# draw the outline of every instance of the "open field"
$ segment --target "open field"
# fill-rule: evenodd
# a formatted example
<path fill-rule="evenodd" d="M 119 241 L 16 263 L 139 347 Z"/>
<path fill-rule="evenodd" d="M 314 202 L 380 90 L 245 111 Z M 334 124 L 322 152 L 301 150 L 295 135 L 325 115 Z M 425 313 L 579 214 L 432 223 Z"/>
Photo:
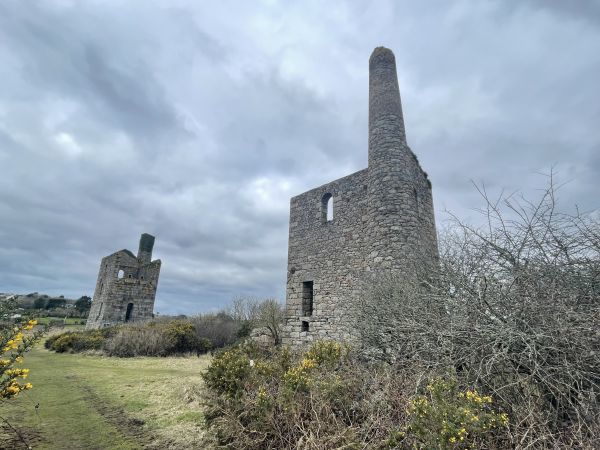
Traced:
<path fill-rule="evenodd" d="M 27 355 L 23 366 L 31 370 L 29 379 L 34 387 L 15 399 L 0 405 L 0 414 L 20 430 L 34 449 L 124 449 L 157 448 L 163 449 L 198 448 L 202 431 L 199 425 L 202 415 L 197 395 L 202 383 L 200 375 L 209 362 L 209 356 L 180 358 L 175 357 L 161 358 L 142 357 L 125 359 L 76 354 L 58 354 L 47 351 L 40 343 Z M 5 426 L 0 431 L 0 448 L 25 448 Z"/>
<path fill-rule="evenodd" d="M 65 326 L 72 326 L 77 325 L 81 326 L 85 325 L 86 319 L 69 317 L 65 319 L 58 317 L 39 317 L 35 319 L 40 325 L 47 325 L 51 321 L 65 321 Z"/>

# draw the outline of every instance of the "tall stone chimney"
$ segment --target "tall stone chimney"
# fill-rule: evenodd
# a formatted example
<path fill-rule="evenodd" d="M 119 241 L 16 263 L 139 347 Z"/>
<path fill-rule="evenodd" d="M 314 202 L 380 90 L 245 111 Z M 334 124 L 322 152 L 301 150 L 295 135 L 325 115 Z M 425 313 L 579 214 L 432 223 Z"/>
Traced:
<path fill-rule="evenodd" d="M 143 263 L 150 263 L 152 258 L 153 245 L 155 241 L 155 237 L 149 234 L 145 233 L 141 235 L 139 243 L 139 248 L 137 258 Z"/>
<path fill-rule="evenodd" d="M 367 258 L 367 263 L 370 270 L 398 270 L 408 274 L 417 261 L 422 259 L 421 244 L 435 242 L 435 228 L 433 224 L 433 211 L 431 205 L 431 193 L 426 177 L 413 153 L 407 144 L 394 55 L 392 51 L 383 47 L 376 47 L 369 60 L 369 131 L 368 208 L 370 220 L 367 228 L 370 241 L 371 252 Z M 434 237 L 429 236 L 433 232 Z"/>
<path fill-rule="evenodd" d="M 388 159 L 390 151 L 399 151 L 399 147 L 406 145 L 406 140 L 402 109 L 396 69 L 395 57 L 392 51 L 384 47 L 376 47 L 372 53 L 369 62 L 369 166 Z"/>

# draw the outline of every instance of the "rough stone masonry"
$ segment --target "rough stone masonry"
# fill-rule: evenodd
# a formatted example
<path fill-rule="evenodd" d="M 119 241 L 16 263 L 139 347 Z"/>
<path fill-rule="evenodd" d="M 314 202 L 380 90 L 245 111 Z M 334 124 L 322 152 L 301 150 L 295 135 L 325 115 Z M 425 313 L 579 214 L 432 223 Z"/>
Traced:
<path fill-rule="evenodd" d="M 161 264 L 160 260 L 151 261 L 155 237 L 145 233 L 141 235 L 137 258 L 131 251 L 124 249 L 107 256 L 102 259 L 91 308 L 85 329 L 95 329 L 127 322 L 140 322 L 152 319 L 155 297 Z"/>
<path fill-rule="evenodd" d="M 387 48 L 377 47 L 369 59 L 369 129 L 368 168 L 316 188 L 292 198 L 290 210 L 287 291 L 286 296 L 286 320 L 282 343 L 296 345 L 319 339 L 350 341 L 356 336 L 357 322 L 351 307 L 365 287 L 387 274 L 412 275 L 419 268 L 433 267 L 438 259 L 438 253 L 431 184 L 415 155 L 407 145 L 394 54 Z"/>

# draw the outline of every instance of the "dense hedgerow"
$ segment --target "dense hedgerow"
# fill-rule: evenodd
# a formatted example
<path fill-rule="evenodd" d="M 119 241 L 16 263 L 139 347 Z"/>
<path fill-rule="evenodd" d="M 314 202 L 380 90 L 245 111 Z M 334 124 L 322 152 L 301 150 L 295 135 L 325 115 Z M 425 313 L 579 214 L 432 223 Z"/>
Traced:
<path fill-rule="evenodd" d="M 213 444 L 234 449 L 332 449 L 336 448 L 359 449 L 425 448 L 430 449 L 501 448 L 509 417 L 494 408 L 492 397 L 480 393 L 473 387 L 461 386 L 454 375 L 448 374 L 441 377 L 426 376 L 426 371 L 401 369 L 386 365 L 368 365 L 357 361 L 343 345 L 331 342 L 315 342 L 305 353 L 295 354 L 285 347 L 261 354 L 256 347 L 246 344 L 230 348 L 216 355 L 203 377 L 207 388 L 205 417 Z"/>
<path fill-rule="evenodd" d="M 126 325 L 101 329 L 62 333 L 49 337 L 45 343 L 45 347 L 56 352 L 79 352 L 89 350 L 103 351 L 109 356 L 129 357 L 138 356 L 164 356 L 191 353 L 202 354 L 210 350 L 213 346 L 209 340 L 197 336 L 194 325 L 185 321 L 162 321 L 136 325 Z"/>
<path fill-rule="evenodd" d="M 205 314 L 196 316 L 189 319 L 195 328 L 196 335 L 200 338 L 209 340 L 214 348 L 220 348 L 234 344 L 240 338 L 248 335 L 249 331 L 245 330 L 245 323 L 239 320 L 235 320 L 232 316 L 223 312 L 213 314 Z"/>
<path fill-rule="evenodd" d="M 200 338 L 196 335 L 194 327 L 191 323 L 183 321 L 172 321 L 168 322 L 152 322 L 148 324 L 133 326 L 125 326 L 119 327 L 113 337 L 105 342 L 104 350 L 110 356 L 129 357 L 136 356 L 166 356 L 174 354 L 194 353 L 199 354 L 205 353 L 213 347 L 207 339 Z"/>
<path fill-rule="evenodd" d="M 53 350 L 59 353 L 70 352 L 79 352 L 87 350 L 101 350 L 105 342 L 105 338 L 100 332 L 85 332 L 67 332 L 49 337 L 44 344 L 46 348 Z"/>

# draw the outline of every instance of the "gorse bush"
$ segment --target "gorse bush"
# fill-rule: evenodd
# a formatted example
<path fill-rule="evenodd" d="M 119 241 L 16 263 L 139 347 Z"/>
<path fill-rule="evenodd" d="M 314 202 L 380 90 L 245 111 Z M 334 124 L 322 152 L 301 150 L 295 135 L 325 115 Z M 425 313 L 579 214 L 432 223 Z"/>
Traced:
<path fill-rule="evenodd" d="M 492 433 L 494 429 L 508 426 L 508 415 L 504 413 L 498 413 L 492 409 L 493 397 L 481 395 L 477 390 L 460 391 L 454 378 L 436 378 L 427 385 L 427 393 L 415 396 L 410 402 L 408 410 L 409 420 L 406 436 L 416 442 L 420 448 L 452 449 L 480 448 L 487 434 Z"/>
<path fill-rule="evenodd" d="M 34 319 L 20 324 L 10 320 L 6 320 L 0 327 L 0 400 L 9 399 L 16 396 L 21 392 L 32 388 L 32 384 L 24 381 L 29 376 L 29 369 L 19 366 L 23 363 L 24 355 L 33 345 L 41 335 L 41 331 L 34 332 L 33 330 L 37 323 Z M 8 302 L 4 305 L 0 305 L 0 319 L 6 319 L 12 306 Z"/>
<path fill-rule="evenodd" d="M 30 320 L 14 319 L 14 312 L 18 303 L 13 299 L 2 299 L 0 303 L 0 404 L 16 397 L 22 392 L 33 388 L 32 383 L 28 382 L 29 368 L 22 367 L 25 353 L 30 350 L 43 333 L 41 329 L 36 329 L 37 320 Z M 7 417 L 1 417 L 6 431 L 10 430 L 16 434 L 18 439 L 24 444 L 26 448 L 32 448 L 27 441 Z"/>
<path fill-rule="evenodd" d="M 50 349 L 58 353 L 71 352 L 80 352 L 88 350 L 98 350 L 102 349 L 105 341 L 105 337 L 102 333 L 94 331 L 90 332 L 81 331 L 83 332 L 67 332 L 49 337 L 44 344 L 46 348 Z"/>
<path fill-rule="evenodd" d="M 184 353 L 188 352 L 205 353 L 212 348 L 212 343 L 208 339 L 198 337 L 196 330 L 193 324 L 189 322 L 179 321 L 169 322 L 164 328 L 163 331 L 164 336 L 169 346 L 169 351 L 172 353 Z"/>
<path fill-rule="evenodd" d="M 322 341 L 316 341 L 308 350 L 305 354 L 305 359 L 312 361 L 317 365 L 326 367 L 333 368 L 340 364 L 347 355 L 349 351 L 349 347 L 340 344 L 336 342 Z"/>
<path fill-rule="evenodd" d="M 219 395 L 231 398 L 239 398 L 242 394 L 252 372 L 252 360 L 248 351 L 241 346 L 237 346 L 221 352 L 216 355 L 207 371 L 203 376 L 205 382 L 208 388 Z"/>
<path fill-rule="evenodd" d="M 307 449 L 362 448 L 383 449 L 400 448 L 447 449 L 474 448 L 494 448 L 494 442 L 501 442 L 508 418 L 493 408 L 491 397 L 482 395 L 473 388 L 465 387 L 461 390 L 456 379 L 451 376 L 434 379 L 425 387 L 422 376 L 386 365 L 368 365 L 358 361 L 345 346 L 332 342 L 316 342 L 303 353 L 296 354 L 284 347 L 264 354 L 255 346 L 246 344 L 230 348 L 217 354 L 203 376 L 207 390 L 205 401 L 207 407 L 205 417 L 214 445 L 238 449 L 273 449 L 296 448 Z M 421 389 L 427 393 L 415 395 Z"/>

